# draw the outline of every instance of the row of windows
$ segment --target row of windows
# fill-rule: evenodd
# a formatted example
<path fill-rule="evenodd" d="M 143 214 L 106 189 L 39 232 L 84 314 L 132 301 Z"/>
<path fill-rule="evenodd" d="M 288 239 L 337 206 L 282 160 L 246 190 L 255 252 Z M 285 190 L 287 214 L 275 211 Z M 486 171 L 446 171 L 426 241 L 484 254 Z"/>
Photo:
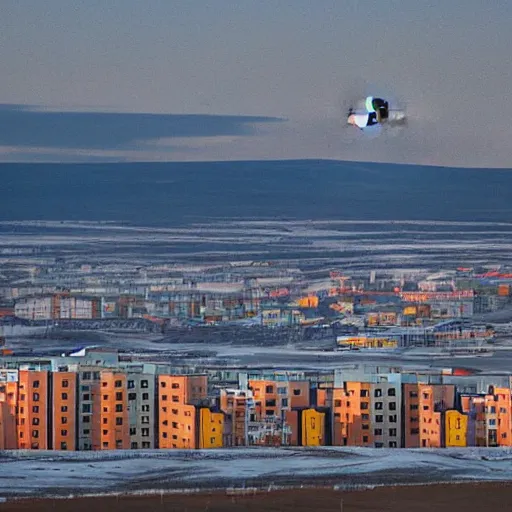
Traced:
<path fill-rule="evenodd" d="M 398 419 L 397 415 L 389 415 L 388 418 L 388 422 L 391 423 L 397 423 Z M 384 416 L 382 415 L 376 415 L 375 418 L 375 422 L 378 423 L 383 423 L 384 421 Z M 362 421 L 369 421 L 369 415 L 362 415 L 361 417 Z M 370 425 L 362 423 L 362 429 L 364 430 L 368 430 Z M 339 413 L 335 413 L 334 416 L 335 419 L 339 420 L 341 419 L 341 415 Z M 350 415 L 346 413 L 346 421 L 349 422 L 350 420 Z"/>
<path fill-rule="evenodd" d="M 179 389 L 180 387 L 179 383 L 174 382 L 171 386 L 172 389 Z M 161 381 L 160 384 L 161 387 L 164 388 L 168 385 L 167 384 L 165 381 Z"/>
<path fill-rule="evenodd" d="M 172 408 L 174 409 L 171 409 L 171 414 L 174 415 L 178 415 L 180 410 Z M 189 411 L 185 411 L 184 414 L 184 416 L 190 417 L 191 416 L 191 412 Z M 162 407 L 162 411 L 163 413 L 167 413 L 168 410 L 167 407 Z"/>

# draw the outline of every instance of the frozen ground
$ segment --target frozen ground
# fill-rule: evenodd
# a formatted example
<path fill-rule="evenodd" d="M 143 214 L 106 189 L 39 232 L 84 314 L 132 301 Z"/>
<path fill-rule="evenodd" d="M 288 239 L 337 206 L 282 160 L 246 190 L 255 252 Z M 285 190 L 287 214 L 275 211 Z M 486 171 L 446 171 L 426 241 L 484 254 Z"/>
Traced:
<path fill-rule="evenodd" d="M 0 496 L 23 495 L 39 496 L 122 492 L 129 491 L 135 492 L 240 486 L 307 485 L 322 483 L 342 486 L 445 482 L 475 480 L 512 481 L 512 450 L 504 448 L 426 449 L 308 448 L 246 448 L 242 449 L 199 451 L 174 451 L 62 452 L 0 452 Z"/>

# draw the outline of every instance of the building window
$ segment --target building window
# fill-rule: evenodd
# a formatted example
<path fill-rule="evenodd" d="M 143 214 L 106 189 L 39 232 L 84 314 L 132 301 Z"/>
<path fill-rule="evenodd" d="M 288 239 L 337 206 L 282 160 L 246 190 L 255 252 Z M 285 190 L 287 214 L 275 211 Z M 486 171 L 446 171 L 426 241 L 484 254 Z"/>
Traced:
<path fill-rule="evenodd" d="M 342 402 L 340 401 L 342 400 L 337 399 L 339 400 L 335 400 L 334 402 L 334 406 L 337 407 L 341 407 Z"/>
<path fill-rule="evenodd" d="M 132 380 L 128 380 L 127 383 L 127 388 L 130 389 L 134 389 L 135 387 L 135 382 Z"/>
<path fill-rule="evenodd" d="M 82 375 L 82 380 L 91 380 L 91 372 L 83 372 Z"/>
<path fill-rule="evenodd" d="M 67 422 L 68 418 L 64 416 L 62 417 L 61 418 L 61 423 L 63 424 L 67 424 Z"/>
<path fill-rule="evenodd" d="M 179 426 L 177 422 L 172 422 L 172 428 L 177 429 Z"/>
<path fill-rule="evenodd" d="M 375 448 L 382 448 L 384 444 L 381 442 L 375 442 Z"/>
<path fill-rule="evenodd" d="M 82 422 L 85 423 L 90 423 L 90 416 L 83 416 L 82 418 Z"/>
<path fill-rule="evenodd" d="M 429 410 L 429 406 L 428 405 L 424 405 L 423 408 L 424 411 L 428 411 Z"/>
<path fill-rule="evenodd" d="M 39 380 L 35 380 L 34 382 L 33 380 L 33 388 L 39 388 L 40 386 L 40 382 Z"/>
<path fill-rule="evenodd" d="M 417 428 L 411 428 L 410 430 L 410 434 L 413 435 L 418 435 L 419 433 L 419 429 Z"/>
<path fill-rule="evenodd" d="M 389 429 L 389 436 L 392 437 L 396 437 L 397 433 L 397 429 L 393 428 Z"/>
<path fill-rule="evenodd" d="M 90 399 L 90 395 L 89 393 L 85 393 L 84 395 L 83 393 L 83 401 L 90 401 L 91 397 Z M 64 394 L 66 397 L 67 400 L 67 394 Z"/>
<path fill-rule="evenodd" d="M 134 427 L 130 427 L 130 436 L 132 436 L 136 435 L 136 428 Z"/>
<path fill-rule="evenodd" d="M 123 393 L 121 392 L 117 392 L 116 395 L 116 401 L 122 401 L 123 399 Z"/>
<path fill-rule="evenodd" d="M 378 388 L 376 390 L 375 388 L 374 395 L 376 397 L 381 397 L 382 395 L 382 389 Z"/>
<path fill-rule="evenodd" d="M 149 394 L 147 393 L 143 393 L 142 395 L 142 399 L 145 400 L 149 400 Z"/>
<path fill-rule="evenodd" d="M 162 395 L 162 401 L 166 401 L 168 400 L 168 396 L 166 395 Z"/>
<path fill-rule="evenodd" d="M 33 393 L 33 401 L 35 402 L 39 401 L 40 397 L 39 393 Z"/>
<path fill-rule="evenodd" d="M 368 402 L 361 402 L 361 410 L 368 410 L 369 406 Z"/>
<path fill-rule="evenodd" d="M 142 431 L 142 437 L 149 437 L 149 429 L 147 428 L 142 428 L 141 433 Z"/>
<path fill-rule="evenodd" d="M 121 404 L 116 404 L 115 409 L 116 412 L 123 412 L 123 405 Z"/>
<path fill-rule="evenodd" d="M 68 412 L 68 407 L 66 406 L 61 406 L 61 412 Z"/>
<path fill-rule="evenodd" d="M 301 390 L 299 389 L 294 389 L 293 391 L 293 395 L 296 396 L 300 396 L 301 394 Z"/>
<path fill-rule="evenodd" d="M 415 391 L 411 391 L 409 394 L 410 398 L 416 398 L 418 397 L 418 393 Z"/>
<path fill-rule="evenodd" d="M 363 429 L 361 430 L 369 430 L 369 425 L 367 424 L 363 424 L 361 428 Z"/>
<path fill-rule="evenodd" d="M 390 441 L 389 444 L 389 448 L 397 448 L 397 442 L 395 441 Z"/>
<path fill-rule="evenodd" d="M 107 448 L 109 447 L 109 443 L 107 442 L 103 442 L 102 444 L 103 448 Z"/>
<path fill-rule="evenodd" d="M 383 421 L 383 416 L 381 415 L 377 415 L 375 418 L 376 422 L 378 423 L 382 423 Z"/>
<path fill-rule="evenodd" d="M 363 414 L 361 415 L 362 421 L 369 421 L 370 417 L 369 418 L 369 414 Z"/>
<path fill-rule="evenodd" d="M 176 415 L 178 415 L 178 409 L 172 409 L 171 412 L 171 414 Z"/>
<path fill-rule="evenodd" d="M 131 445 L 131 449 L 138 449 L 138 443 L 136 442 L 132 442 Z"/>
<path fill-rule="evenodd" d="M 278 394 L 282 395 L 286 395 L 287 393 L 287 388 L 285 387 L 278 387 L 277 390 Z"/>
<path fill-rule="evenodd" d="M 129 393 L 128 396 L 128 400 L 130 401 L 134 401 L 138 398 L 137 397 L 136 393 Z"/>
<path fill-rule="evenodd" d="M 168 436 L 167 432 L 162 432 L 162 438 L 166 439 Z"/>
<path fill-rule="evenodd" d="M 143 412 L 148 412 L 150 411 L 150 407 L 149 404 L 145 404 L 147 405 L 142 405 L 141 410 Z"/>
<path fill-rule="evenodd" d="M 62 383 L 62 387 L 64 388 L 68 388 L 69 386 L 69 381 L 67 380 L 63 380 Z"/>
<path fill-rule="evenodd" d="M 61 436 L 66 437 L 68 435 L 68 431 L 66 430 L 61 430 Z"/>
<path fill-rule="evenodd" d="M 63 450 L 67 450 L 67 443 L 64 441 L 63 440 L 60 444 L 60 449 Z"/>
<path fill-rule="evenodd" d="M 109 399 L 109 395 L 103 395 L 103 399 L 104 401 L 108 401 Z"/>
<path fill-rule="evenodd" d="M 377 436 L 381 436 L 382 434 L 382 429 L 374 429 L 374 435 Z"/>
<path fill-rule="evenodd" d="M 39 413 L 39 406 L 33 406 L 32 408 L 32 412 L 35 413 Z"/>
<path fill-rule="evenodd" d="M 281 400 L 282 404 L 281 403 L 282 407 L 287 407 L 288 405 L 288 400 L 289 399 L 285 398 Z"/>
<path fill-rule="evenodd" d="M 368 443 L 368 436 L 363 436 L 363 443 Z"/>
<path fill-rule="evenodd" d="M 382 410 L 383 408 L 383 402 L 376 402 L 375 405 L 375 409 L 378 410 Z"/>
<path fill-rule="evenodd" d="M 122 380 L 116 380 L 115 383 L 115 387 L 117 388 L 121 388 L 122 386 Z"/>
<path fill-rule="evenodd" d="M 116 425 L 118 426 L 123 425 L 123 418 L 121 418 L 117 417 L 116 420 Z"/>
<path fill-rule="evenodd" d="M 364 389 L 363 388 L 360 392 L 360 397 L 368 397 L 369 395 L 369 391 Z"/>
<path fill-rule="evenodd" d="M 104 417 L 102 420 L 102 423 L 105 425 L 109 424 L 108 423 L 108 418 Z"/>
<path fill-rule="evenodd" d="M 149 416 L 142 416 L 142 423 L 145 424 L 149 424 Z"/>
<path fill-rule="evenodd" d="M 142 442 L 142 448 L 145 449 L 150 449 L 151 447 L 150 442 Z"/>
<path fill-rule="evenodd" d="M 106 435 L 104 436 L 108 435 L 108 429 L 107 431 L 106 429 L 102 431 L 103 435 Z"/>
<path fill-rule="evenodd" d="M 34 438 L 38 438 L 39 436 L 39 431 L 37 430 L 33 430 L 32 433 L 32 437 Z"/>
<path fill-rule="evenodd" d="M 39 425 L 40 423 L 40 422 L 39 418 L 33 418 L 32 421 L 32 425 Z"/>
<path fill-rule="evenodd" d="M 272 385 L 268 385 L 267 387 L 266 385 L 265 391 L 266 393 L 271 394 L 275 391 L 272 390 L 274 389 Z"/>
<path fill-rule="evenodd" d="M 396 410 L 396 402 L 390 402 L 389 405 L 389 410 L 394 411 Z"/>
<path fill-rule="evenodd" d="M 394 388 L 389 388 L 388 391 L 388 396 L 392 397 L 396 396 L 396 389 Z"/>
<path fill-rule="evenodd" d="M 160 385 L 163 389 L 164 388 L 166 387 L 166 382 L 162 381 L 161 380 Z"/>
<path fill-rule="evenodd" d="M 141 383 L 141 387 L 143 388 L 147 388 L 149 387 L 149 383 L 148 380 L 142 380 Z"/>
<path fill-rule="evenodd" d="M 179 402 L 179 396 L 173 395 L 172 398 L 172 402 Z"/>
<path fill-rule="evenodd" d="M 179 383 L 172 383 L 171 388 L 174 389 L 179 389 L 180 385 L 179 387 Z"/>
<path fill-rule="evenodd" d="M 410 410 L 418 410 L 418 405 L 416 404 L 411 404 L 410 406 Z"/>

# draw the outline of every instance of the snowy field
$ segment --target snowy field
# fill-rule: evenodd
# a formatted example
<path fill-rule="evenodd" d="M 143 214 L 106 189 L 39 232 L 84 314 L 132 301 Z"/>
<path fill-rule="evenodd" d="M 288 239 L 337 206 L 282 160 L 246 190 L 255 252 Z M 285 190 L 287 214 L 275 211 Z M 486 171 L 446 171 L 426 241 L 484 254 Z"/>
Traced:
<path fill-rule="evenodd" d="M 503 448 L 429 449 L 382 449 L 325 447 L 317 449 L 305 448 L 253 448 L 201 451 L 164 450 L 154 451 L 78 452 L 34 452 L 22 451 L 0 452 L 0 496 L 61 496 L 125 492 L 148 493 L 220 487 L 316 485 L 320 484 L 346 486 L 469 481 L 512 481 L 512 449 Z"/>

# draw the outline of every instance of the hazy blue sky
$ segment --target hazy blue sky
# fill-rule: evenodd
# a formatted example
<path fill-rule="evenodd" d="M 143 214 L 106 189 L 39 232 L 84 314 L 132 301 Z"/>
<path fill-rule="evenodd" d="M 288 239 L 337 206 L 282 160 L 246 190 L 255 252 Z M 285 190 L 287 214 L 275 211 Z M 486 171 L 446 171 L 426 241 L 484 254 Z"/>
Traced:
<path fill-rule="evenodd" d="M 104 147 L 88 147 L 86 139 L 75 147 L 58 141 L 64 125 L 45 117 L 48 141 L 14 140 L 9 135 L 11 122 L 18 127 L 33 120 L 24 109 L 0 108 L 0 160 L 117 159 L 159 160 L 172 159 L 283 158 L 317 157 L 459 165 L 512 166 L 510 143 L 512 111 L 509 89 L 512 77 L 512 34 L 509 27 L 512 16 L 512 3 L 493 0 L 211 0 L 0 0 L 0 103 L 35 106 L 53 110 L 95 110 L 109 113 L 202 114 L 281 117 L 287 121 L 255 124 L 252 130 L 200 130 L 198 136 L 161 130 L 163 120 L 154 115 L 155 127 L 149 121 L 121 148 L 106 141 Z M 340 122 L 344 102 L 358 93 L 386 93 L 406 104 L 411 121 L 406 132 L 376 140 L 350 140 Z M 79 115 L 72 120 L 77 137 L 86 132 Z"/>

